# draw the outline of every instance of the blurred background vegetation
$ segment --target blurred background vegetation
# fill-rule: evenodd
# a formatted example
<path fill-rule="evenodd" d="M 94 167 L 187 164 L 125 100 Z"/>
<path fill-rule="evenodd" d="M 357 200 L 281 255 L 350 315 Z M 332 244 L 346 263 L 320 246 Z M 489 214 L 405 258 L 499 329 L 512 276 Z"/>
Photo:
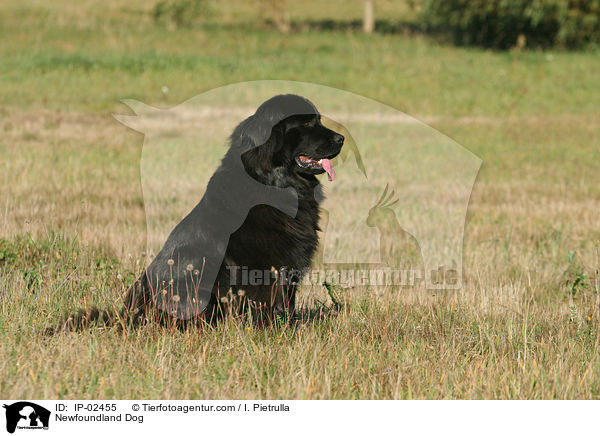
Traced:
<path fill-rule="evenodd" d="M 592 110 L 592 95 L 597 92 L 594 64 L 598 34 L 598 0 L 533 0 L 449 1 L 425 0 L 282 1 L 278 0 L 202 0 L 114 1 L 88 0 L 76 3 L 65 0 L 27 2 L 7 0 L 0 3 L 0 100 L 5 104 L 68 107 L 83 111 L 115 110 L 124 96 L 158 104 L 173 105 L 204 91 L 233 82 L 276 78 L 320 83 L 365 95 L 412 114 L 499 115 L 547 112 L 555 113 Z M 467 46 L 455 48 L 453 42 Z M 485 46 L 483 51 L 472 43 Z"/>
<path fill-rule="evenodd" d="M 555 46 L 573 48 L 599 43 L 600 39 L 600 0 L 406 0 L 400 10 L 408 13 L 402 16 L 389 15 L 391 3 L 400 3 L 387 0 L 363 0 L 362 30 L 366 33 L 405 30 L 428 32 L 453 41 L 458 44 L 468 44 L 505 49 L 513 47 L 546 47 Z M 285 33 L 308 26 L 357 29 L 362 25 L 358 20 L 345 20 L 332 10 L 331 16 L 314 21 L 304 19 L 303 14 L 295 14 L 297 6 L 286 0 L 254 0 L 257 12 L 257 22 L 274 25 L 278 30 Z M 214 12 L 209 0 L 161 0 L 154 5 L 153 16 L 156 21 L 176 26 L 192 26 L 200 23 Z M 344 8 L 355 9 L 358 5 L 344 5 Z M 376 14 L 375 4 L 383 10 Z"/>
<path fill-rule="evenodd" d="M 422 0 L 422 12 L 420 16 L 425 29 L 434 30 L 451 35 L 452 40 L 459 44 L 471 44 L 502 49 L 527 46 L 536 47 L 546 47 L 555 46 L 573 48 L 596 44 L 600 41 L 600 0 Z"/>
<path fill-rule="evenodd" d="M 1 0 L 0 9 L 0 349 L 0 396 L 26 398 L 600 398 L 600 229 L 597 222 L 600 205 L 600 155 L 598 1 L 439 0 L 263 1 L 221 0 Z M 274 79 L 323 84 L 375 99 L 419 119 L 465 146 L 484 161 L 470 199 L 464 243 L 465 287 L 460 293 L 428 293 L 420 288 L 374 296 L 372 290 L 358 289 L 348 296 L 348 313 L 290 331 L 250 331 L 227 324 L 217 331 L 177 335 L 151 326 L 129 336 L 95 330 L 50 341 L 38 334 L 43 325 L 53 325 L 62 313 L 90 303 L 115 308 L 124 289 L 145 265 L 146 219 L 139 172 L 143 137 L 115 121 L 111 113 L 131 113 L 119 100 L 130 97 L 161 108 L 171 107 L 205 91 L 236 82 Z M 396 144 L 386 141 L 374 149 L 385 159 Z M 306 292 L 308 303 L 320 304 L 321 296 Z"/>

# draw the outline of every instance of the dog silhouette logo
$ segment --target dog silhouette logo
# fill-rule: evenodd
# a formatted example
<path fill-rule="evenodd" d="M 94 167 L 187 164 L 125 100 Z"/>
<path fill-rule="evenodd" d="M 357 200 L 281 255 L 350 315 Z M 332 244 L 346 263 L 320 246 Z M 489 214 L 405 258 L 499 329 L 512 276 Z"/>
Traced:
<path fill-rule="evenodd" d="M 4 405 L 6 417 L 6 429 L 10 434 L 14 433 L 17 428 L 22 429 L 48 429 L 51 412 L 45 408 L 34 403 L 22 401 L 23 402 L 17 402 L 10 405 Z"/>
<path fill-rule="evenodd" d="M 207 91 L 168 109 L 155 108 L 135 100 L 122 100 L 135 114 L 114 116 L 118 121 L 144 135 L 140 164 L 140 171 L 146 221 L 146 253 L 153 256 L 160 252 L 171 231 L 206 193 L 211 174 L 218 168 L 231 132 L 238 128 L 250 132 L 248 144 L 263 144 L 281 118 L 257 118 L 262 121 L 254 125 L 256 108 L 275 95 L 288 94 L 301 95 L 316 104 L 325 126 L 343 134 L 346 139 L 344 147 L 331 163 L 336 172 L 335 183 L 321 183 L 314 196 L 321 200 L 319 247 L 313 258 L 313 266 L 323 270 L 380 270 L 384 268 L 416 272 L 426 289 L 461 289 L 462 283 L 464 229 L 472 190 L 482 162 L 480 158 L 447 136 L 422 122 L 382 103 L 339 89 L 303 82 L 264 80 L 236 83 Z M 218 173 L 220 198 L 227 199 L 226 213 L 217 213 L 214 208 L 206 208 L 207 216 L 216 218 L 202 228 L 216 243 L 206 244 L 201 265 L 174 259 L 173 272 L 188 278 L 187 287 L 200 290 L 184 294 L 180 288 L 176 299 L 155 291 L 157 304 L 181 319 L 188 319 L 204 308 L 220 267 L 230 234 L 238 229 L 250 208 L 266 204 L 294 217 L 299 207 L 297 193 L 291 186 L 260 183 L 248 174 L 240 158 L 247 148 L 234 149 L 236 160 L 235 171 Z M 200 282 L 186 270 L 189 264 L 203 273 Z M 166 270 L 169 257 L 155 264 L 170 278 L 171 272 Z M 162 286 L 162 281 L 154 280 L 153 290 Z M 380 199 L 387 183 L 389 191 Z"/>

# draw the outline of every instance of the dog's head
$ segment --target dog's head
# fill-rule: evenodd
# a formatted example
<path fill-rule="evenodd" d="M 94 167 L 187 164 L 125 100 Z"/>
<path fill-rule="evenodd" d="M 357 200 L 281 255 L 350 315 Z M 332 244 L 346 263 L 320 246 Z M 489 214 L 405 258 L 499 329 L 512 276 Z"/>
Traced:
<path fill-rule="evenodd" d="M 335 175 L 331 160 L 339 154 L 345 138 L 338 133 L 325 127 L 321 122 L 321 116 L 313 104 L 305 98 L 295 95 L 280 95 L 267 100 L 257 109 L 256 113 L 241 123 L 234 131 L 231 138 L 232 148 L 241 152 L 242 160 L 247 171 L 262 178 L 274 173 L 303 178 L 314 179 L 314 175 L 327 172 L 331 181 Z"/>

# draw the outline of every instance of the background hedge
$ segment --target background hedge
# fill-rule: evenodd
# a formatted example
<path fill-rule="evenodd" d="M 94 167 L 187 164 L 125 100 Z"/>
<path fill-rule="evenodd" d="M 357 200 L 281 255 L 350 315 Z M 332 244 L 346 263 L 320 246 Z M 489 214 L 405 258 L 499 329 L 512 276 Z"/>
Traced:
<path fill-rule="evenodd" d="M 600 42 L 600 0 L 422 0 L 421 19 L 425 27 L 430 30 L 448 32 L 457 44 L 466 45 L 476 45 L 504 49 L 516 46 L 544 47 L 555 46 L 574 48 Z"/>

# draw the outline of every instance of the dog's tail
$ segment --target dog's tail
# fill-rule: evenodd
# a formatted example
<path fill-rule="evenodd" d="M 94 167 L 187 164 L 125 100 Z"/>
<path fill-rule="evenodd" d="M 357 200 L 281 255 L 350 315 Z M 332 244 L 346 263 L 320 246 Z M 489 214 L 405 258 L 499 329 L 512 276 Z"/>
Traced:
<path fill-rule="evenodd" d="M 50 327 L 45 330 L 45 335 L 53 335 L 62 332 L 76 332 L 81 331 L 93 325 L 105 328 L 123 324 L 123 319 L 122 314 L 112 310 L 104 310 L 94 306 L 87 309 L 81 309 L 74 313 L 64 317 L 62 321 L 55 327 Z"/>
<path fill-rule="evenodd" d="M 143 282 L 138 279 L 129 289 L 125 295 L 123 308 L 119 311 L 108 309 L 100 309 L 95 306 L 85 309 L 81 309 L 74 313 L 65 316 L 59 324 L 55 327 L 50 327 L 45 330 L 45 335 L 53 335 L 62 332 L 76 332 L 81 331 L 93 325 L 103 328 L 135 326 L 139 324 L 144 314 L 144 310 L 147 305 L 143 290 Z"/>

